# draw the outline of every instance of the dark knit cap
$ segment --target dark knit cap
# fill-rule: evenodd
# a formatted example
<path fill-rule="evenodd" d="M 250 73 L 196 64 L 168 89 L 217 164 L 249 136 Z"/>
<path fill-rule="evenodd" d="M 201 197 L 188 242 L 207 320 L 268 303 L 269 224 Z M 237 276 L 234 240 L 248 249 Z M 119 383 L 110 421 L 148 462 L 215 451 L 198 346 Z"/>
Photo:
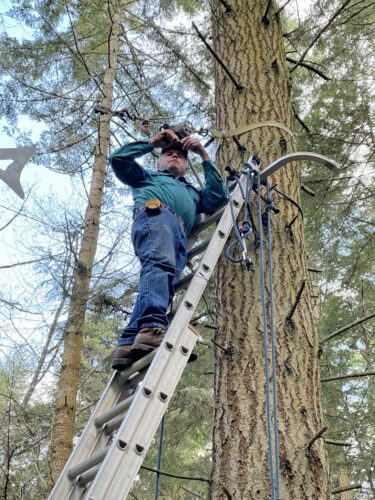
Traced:
<path fill-rule="evenodd" d="M 174 150 L 181 151 L 186 160 L 188 156 L 188 151 L 185 149 L 183 149 L 183 146 L 181 142 L 175 142 L 166 147 L 167 148 L 162 148 L 161 153 L 162 155 L 171 150 Z"/>

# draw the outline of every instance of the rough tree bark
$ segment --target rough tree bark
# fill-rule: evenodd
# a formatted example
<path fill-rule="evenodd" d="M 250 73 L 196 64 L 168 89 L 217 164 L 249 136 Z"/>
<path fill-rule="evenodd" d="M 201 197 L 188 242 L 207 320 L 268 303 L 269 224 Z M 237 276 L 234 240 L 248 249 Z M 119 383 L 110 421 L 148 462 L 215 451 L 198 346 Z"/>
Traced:
<path fill-rule="evenodd" d="M 104 114 L 100 116 L 89 198 L 85 218 L 82 240 L 73 280 L 73 286 L 68 317 L 64 335 L 64 346 L 54 415 L 50 462 L 52 483 L 55 482 L 71 452 L 74 431 L 80 362 L 82 349 L 84 320 L 94 259 L 96 251 L 99 231 L 99 224 L 103 195 L 110 135 L 110 114 Z M 111 20 L 112 24 L 110 32 L 108 54 L 108 64 L 104 76 L 102 105 L 111 108 L 114 82 L 118 55 L 121 15 L 119 10 L 113 14 Z"/>
<path fill-rule="evenodd" d="M 253 270 L 248 273 L 222 256 L 218 266 L 218 285 L 217 289 L 218 323 L 217 343 L 230 349 L 231 355 L 217 349 L 215 355 L 215 396 L 216 400 L 214 420 L 212 486 L 210 494 L 211 499 L 265 499 L 271 497 L 267 445 L 263 337 L 259 261 L 259 250 L 252 244 Z M 308 281 L 291 321 L 287 319 L 303 280 L 308 280 L 305 246 L 301 217 L 297 219 L 290 230 L 286 226 L 299 213 L 294 205 L 274 195 L 274 200 L 281 210 L 280 214 L 272 216 L 276 348 L 281 486 L 281 499 L 286 500 L 294 498 L 323 500 L 330 498 L 327 457 L 323 439 L 317 439 L 308 450 L 307 443 L 323 427 L 320 394 L 317 333 L 314 322 Z M 218 130 L 226 130 L 257 122 L 274 120 L 292 129 L 293 117 L 290 96 L 291 82 L 286 63 L 280 20 L 275 14 L 277 7 L 274 0 L 270 4 L 267 19 L 263 19 L 269 0 L 231 1 L 230 12 L 226 12 L 222 2 L 218 0 L 214 3 L 213 28 L 213 47 L 243 90 L 236 87 L 219 64 L 215 64 L 217 125 Z M 266 127 L 257 129 L 240 138 L 243 150 L 231 139 L 222 141 L 217 150 L 217 165 L 239 167 L 249 154 L 258 153 L 264 167 L 276 158 L 295 149 L 290 135 L 277 128 Z M 270 182 L 299 202 L 300 198 L 300 177 L 298 164 L 289 164 L 271 178 Z"/>

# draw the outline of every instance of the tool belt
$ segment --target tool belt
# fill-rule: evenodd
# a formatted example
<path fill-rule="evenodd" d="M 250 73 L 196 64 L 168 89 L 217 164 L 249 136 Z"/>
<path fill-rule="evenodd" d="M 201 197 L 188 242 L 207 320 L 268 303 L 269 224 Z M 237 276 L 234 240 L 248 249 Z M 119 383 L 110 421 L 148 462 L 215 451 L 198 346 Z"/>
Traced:
<path fill-rule="evenodd" d="M 178 220 L 186 233 L 186 227 L 184 222 L 181 216 L 173 211 L 167 206 L 162 203 L 157 199 L 152 199 L 145 203 L 134 209 L 133 214 L 133 219 L 144 209 L 148 214 L 153 215 L 160 213 L 161 209 L 166 209 L 174 215 Z"/>

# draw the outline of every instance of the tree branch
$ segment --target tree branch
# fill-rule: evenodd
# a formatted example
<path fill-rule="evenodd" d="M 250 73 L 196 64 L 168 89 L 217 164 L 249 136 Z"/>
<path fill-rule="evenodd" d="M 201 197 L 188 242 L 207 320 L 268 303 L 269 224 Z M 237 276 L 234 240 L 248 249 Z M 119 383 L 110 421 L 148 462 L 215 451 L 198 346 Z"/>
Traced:
<path fill-rule="evenodd" d="M 372 313 L 357 320 L 337 330 L 325 337 L 320 341 L 320 345 L 321 345 L 331 339 L 340 334 L 374 317 L 375 317 L 375 312 Z"/>
<path fill-rule="evenodd" d="M 268 13 L 272 2 L 272 0 L 268 0 L 268 4 L 267 5 L 266 10 L 262 18 L 262 21 L 266 26 L 269 25 Z"/>
<path fill-rule="evenodd" d="M 286 2 L 276 11 L 275 16 L 278 16 L 285 7 L 289 4 L 291 0 L 286 0 Z"/>
<path fill-rule="evenodd" d="M 291 310 L 286 319 L 288 321 L 290 321 L 296 309 L 301 297 L 303 291 L 306 283 L 306 280 L 302 280 L 301 286 L 299 291 L 298 292 L 296 297 L 295 302 Z"/>
<path fill-rule="evenodd" d="M 93 81 L 98 89 L 102 94 L 104 97 L 104 93 L 101 87 L 92 73 L 91 72 L 83 58 L 77 56 L 77 55 L 72 49 L 59 34 L 55 31 L 53 27 L 47 20 L 40 11 L 37 10 L 38 14 L 49 27 L 50 29 L 54 34 L 67 48 L 71 53 L 84 67 L 86 71 Z M 98 76 L 97 73 L 95 76 Z"/>
<path fill-rule="evenodd" d="M 337 441 L 326 438 L 325 440 L 326 444 L 334 445 L 339 446 L 347 446 L 349 447 L 353 445 L 353 444 L 349 442 L 345 442 Z"/>
<path fill-rule="evenodd" d="M 321 379 L 321 382 L 324 382 L 338 380 L 353 378 L 358 378 L 375 375 L 375 371 L 368 371 L 370 372 L 365 372 L 353 374 L 345 375 L 340 375 L 323 379 Z"/>
<path fill-rule="evenodd" d="M 178 48 L 176 48 L 168 38 L 164 35 L 159 27 L 150 19 L 146 19 L 147 24 L 156 31 L 163 41 L 167 46 L 173 53 L 183 64 L 198 81 L 207 88 L 211 90 L 211 86 L 203 80 L 191 66 L 187 62 L 185 58 Z M 137 16 L 132 13 L 133 16 L 140 20 L 142 20 Z"/>
<path fill-rule="evenodd" d="M 216 53 L 208 43 L 203 35 L 199 30 L 195 23 L 193 21 L 192 25 L 196 31 L 199 37 L 209 51 L 222 67 L 236 87 L 237 91 L 241 92 L 243 90 L 243 86 L 240 85 L 235 79 L 229 71 L 228 69 Z"/>
<path fill-rule="evenodd" d="M 211 484 L 213 480 L 200 477 L 189 476 L 185 476 L 173 474 L 161 471 L 161 470 L 156 469 L 145 466 L 141 466 L 142 469 L 162 475 L 178 479 L 208 482 L 207 483 Z"/>
<path fill-rule="evenodd" d="M 309 134 L 311 133 L 310 129 L 308 127 L 300 117 L 296 111 L 295 107 L 292 104 L 292 109 L 295 116 L 297 120 L 306 132 Z"/>
<path fill-rule="evenodd" d="M 360 484 L 356 484 L 354 485 L 350 485 L 346 486 L 331 490 L 331 493 L 334 494 L 335 494 L 351 490 L 356 489 L 361 489 L 362 487 L 362 485 Z"/>
<path fill-rule="evenodd" d="M 301 187 L 301 191 L 302 190 L 308 194 L 314 197 L 316 196 L 316 193 L 304 185 L 302 183 Z"/>
<path fill-rule="evenodd" d="M 307 449 L 310 449 L 313 443 L 318 439 L 327 431 L 328 427 L 326 426 L 325 426 L 317 433 L 311 438 L 307 445 Z"/>
<path fill-rule="evenodd" d="M 219 0 L 219 1 L 226 9 L 226 13 L 227 13 L 231 12 L 232 8 L 229 5 L 225 0 Z"/>
<path fill-rule="evenodd" d="M 332 80 L 331 79 L 331 78 L 327 76 L 322 72 L 311 65 L 305 62 L 301 62 L 299 65 L 315 73 L 325 80 L 328 81 Z M 292 63 L 297 63 L 297 61 L 289 57 L 286 57 L 286 60 Z"/>
<path fill-rule="evenodd" d="M 19 266 L 36 263 L 36 262 L 40 262 L 46 260 L 51 260 L 63 254 L 57 254 L 55 255 L 49 255 L 45 257 L 42 257 L 38 259 L 35 259 L 7 265 L 3 266 L 0 266 L 0 269 L 7 269 Z"/>
<path fill-rule="evenodd" d="M 191 495 L 198 499 L 199 499 L 203 498 L 200 496 L 196 493 L 195 493 L 180 485 L 179 488 L 185 491 Z"/>

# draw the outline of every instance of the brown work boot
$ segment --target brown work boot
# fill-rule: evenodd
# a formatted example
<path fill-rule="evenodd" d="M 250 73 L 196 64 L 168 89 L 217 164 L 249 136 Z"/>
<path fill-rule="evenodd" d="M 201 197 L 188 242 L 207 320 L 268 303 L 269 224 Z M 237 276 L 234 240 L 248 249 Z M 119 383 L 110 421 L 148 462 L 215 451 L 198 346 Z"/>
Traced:
<path fill-rule="evenodd" d="M 141 328 L 135 339 L 134 343 L 131 348 L 131 356 L 132 356 L 138 359 L 146 355 L 150 352 L 158 348 L 162 342 L 166 332 L 163 328 L 157 327 L 145 327 Z"/>
<path fill-rule="evenodd" d="M 128 344 L 126 345 L 122 345 L 117 347 L 114 353 L 113 358 L 112 368 L 116 370 L 121 371 L 125 369 L 137 360 L 132 356 L 130 352 L 133 344 Z"/>

